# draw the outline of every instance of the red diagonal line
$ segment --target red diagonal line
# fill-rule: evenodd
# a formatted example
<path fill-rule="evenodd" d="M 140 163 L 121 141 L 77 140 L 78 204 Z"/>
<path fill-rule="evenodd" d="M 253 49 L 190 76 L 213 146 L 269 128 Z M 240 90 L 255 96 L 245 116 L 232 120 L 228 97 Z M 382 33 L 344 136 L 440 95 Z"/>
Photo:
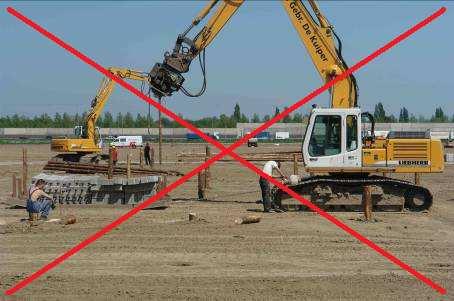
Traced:
<path fill-rule="evenodd" d="M 241 163 L 272 182 L 292 196 L 344 230 L 375 250 L 379 253 L 443 294 L 447 291 L 435 283 L 375 244 L 335 218 L 303 198 L 293 191 L 281 183 L 265 174 L 251 163 L 231 152 L 237 147 L 256 134 L 284 117 L 303 104 L 312 98 L 320 94 L 340 80 L 341 80 L 363 66 L 371 60 L 389 49 L 415 32 L 428 24 L 444 13 L 446 10 L 443 6 L 442 8 L 421 22 L 397 37 L 387 44 L 373 53 L 333 80 L 315 91 L 271 120 L 227 148 L 222 145 L 176 115 L 150 98 L 145 96 L 132 86 L 125 82 L 120 78 L 112 74 L 95 62 L 76 50 L 13 9 L 8 7 L 8 12 L 12 14 L 41 33 L 98 70 L 138 96 L 156 107 L 185 126 L 197 133 L 203 138 L 216 146 L 223 151 L 184 176 L 164 189 L 160 192 L 96 233 L 85 240 L 78 245 L 19 283 L 4 293 L 11 294 L 22 288 L 35 279 L 82 249 L 89 244 L 119 225 L 142 209 L 152 203 L 219 159 L 227 154 L 229 154 Z M 295 106 L 300 102 L 300 106 Z"/>

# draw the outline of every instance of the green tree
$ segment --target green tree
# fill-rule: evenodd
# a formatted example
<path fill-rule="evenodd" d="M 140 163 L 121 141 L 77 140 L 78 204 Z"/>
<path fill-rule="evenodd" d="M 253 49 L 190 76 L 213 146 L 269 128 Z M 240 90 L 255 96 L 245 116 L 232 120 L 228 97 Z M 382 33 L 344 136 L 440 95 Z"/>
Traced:
<path fill-rule="evenodd" d="M 100 114 L 97 119 L 96 122 L 96 126 L 101 128 L 102 126 L 103 128 L 104 119 L 102 114 Z"/>
<path fill-rule="evenodd" d="M 427 118 L 426 120 L 425 116 L 421 115 L 419 115 L 417 119 L 418 122 L 423 123 L 427 122 Z"/>
<path fill-rule="evenodd" d="M 123 127 L 128 128 L 133 128 L 134 126 L 134 119 L 131 113 L 129 112 L 127 112 L 124 117 L 123 122 Z"/>
<path fill-rule="evenodd" d="M 220 118 L 219 122 L 220 128 L 226 128 L 230 126 L 231 119 L 226 115 L 225 114 L 221 114 L 219 120 Z"/>
<path fill-rule="evenodd" d="M 448 117 L 444 114 L 444 112 L 441 107 L 437 107 L 435 111 L 435 115 L 431 117 L 431 122 L 446 122 L 448 121 Z"/>
<path fill-rule="evenodd" d="M 301 113 L 297 112 L 295 113 L 294 114 L 292 120 L 293 123 L 302 123 L 303 121 L 303 117 Z"/>
<path fill-rule="evenodd" d="M 105 112 L 104 115 L 102 126 L 102 127 L 106 128 L 110 128 L 114 127 L 114 122 L 112 114 L 109 112 Z"/>
<path fill-rule="evenodd" d="M 70 128 L 74 127 L 74 123 L 73 119 L 69 114 L 65 112 L 62 117 L 62 127 L 65 128 Z"/>
<path fill-rule="evenodd" d="M 60 114 L 59 113 L 55 113 L 54 118 L 52 123 L 52 127 L 54 127 L 58 128 L 62 127 L 62 118 Z"/>
<path fill-rule="evenodd" d="M 401 122 L 405 123 L 409 122 L 409 114 L 408 110 L 404 107 L 400 110 L 399 118 L 399 122 Z"/>
<path fill-rule="evenodd" d="M 386 114 L 382 103 L 380 101 L 379 103 L 375 105 L 374 114 L 374 118 L 376 122 L 385 122 L 386 116 Z"/>
<path fill-rule="evenodd" d="M 275 108 L 275 112 L 273 116 L 273 117 L 277 116 L 280 112 L 280 111 L 278 107 Z"/>
<path fill-rule="evenodd" d="M 123 122 L 124 122 L 124 118 L 121 112 L 119 112 L 116 117 L 115 122 L 115 127 L 119 128 L 123 128 L 124 127 Z"/>
<path fill-rule="evenodd" d="M 290 115 L 290 114 L 286 116 L 282 119 L 282 122 L 286 123 L 290 123 L 292 120 L 291 116 Z M 288 109 L 288 107 L 284 107 L 284 111 Z"/>
<path fill-rule="evenodd" d="M 255 123 L 259 123 L 260 122 L 260 118 L 258 114 L 256 113 L 254 113 L 252 118 L 251 121 L 251 122 Z"/>
<path fill-rule="evenodd" d="M 148 124 L 146 116 L 142 116 L 139 112 L 135 118 L 134 127 L 139 128 L 145 128 L 149 125 Z"/>
<path fill-rule="evenodd" d="M 233 118 L 235 122 L 240 122 L 242 116 L 240 115 L 242 115 L 240 109 L 240 107 L 238 103 L 236 103 L 234 109 Z"/>

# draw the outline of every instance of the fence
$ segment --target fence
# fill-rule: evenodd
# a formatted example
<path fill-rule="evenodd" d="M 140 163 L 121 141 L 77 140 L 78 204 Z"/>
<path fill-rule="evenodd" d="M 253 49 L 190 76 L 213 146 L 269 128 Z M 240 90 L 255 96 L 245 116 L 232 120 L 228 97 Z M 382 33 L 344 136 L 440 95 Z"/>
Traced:
<path fill-rule="evenodd" d="M 0 138 L 48 138 L 60 136 L 73 136 L 73 128 L 0 128 Z M 378 123 L 375 130 L 382 131 L 418 131 L 422 132 L 429 131 L 437 133 L 454 133 L 454 123 Z M 240 137 L 258 127 L 260 123 L 238 123 L 236 128 L 201 128 L 202 131 L 208 133 L 218 133 L 223 138 L 231 138 Z M 158 128 L 142 128 L 102 128 L 100 131 L 101 135 L 105 136 L 136 135 L 158 137 Z M 291 139 L 301 139 L 305 133 L 306 125 L 295 123 L 278 123 L 271 126 L 267 131 L 270 137 L 275 137 L 276 132 L 288 132 Z M 184 138 L 189 131 L 185 128 L 163 128 L 163 136 L 166 138 Z M 367 124 L 365 127 L 368 128 Z"/>

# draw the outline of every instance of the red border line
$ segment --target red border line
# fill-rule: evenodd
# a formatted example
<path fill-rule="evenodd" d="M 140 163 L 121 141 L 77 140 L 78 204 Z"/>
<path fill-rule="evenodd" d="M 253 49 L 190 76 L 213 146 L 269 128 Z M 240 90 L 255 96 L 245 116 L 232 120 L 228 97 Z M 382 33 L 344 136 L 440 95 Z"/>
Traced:
<path fill-rule="evenodd" d="M 447 10 L 444 6 L 433 14 L 397 37 L 328 83 L 315 90 L 280 114 L 276 116 L 227 148 L 175 114 L 152 99 L 146 96 L 129 84 L 117 76 L 112 74 L 107 70 L 95 62 L 12 8 L 8 6 L 7 11 L 19 19 L 99 71 L 142 99 L 153 105 L 164 113 L 220 149 L 221 152 L 182 177 L 130 211 L 86 239 L 68 251 L 40 269 L 5 292 L 8 296 L 13 294 L 27 285 L 31 282 L 113 229 L 137 213 L 177 187 L 199 172 L 224 156 L 228 154 L 244 165 L 270 181 L 296 199 L 336 225 L 400 267 L 442 294 L 446 294 L 446 290 L 391 254 L 332 216 L 299 195 L 278 181 L 265 174 L 254 165 L 232 151 L 244 143 L 251 137 L 269 127 L 316 96 L 327 90 L 337 82 L 343 79 L 369 62 L 431 22 L 440 16 Z"/>

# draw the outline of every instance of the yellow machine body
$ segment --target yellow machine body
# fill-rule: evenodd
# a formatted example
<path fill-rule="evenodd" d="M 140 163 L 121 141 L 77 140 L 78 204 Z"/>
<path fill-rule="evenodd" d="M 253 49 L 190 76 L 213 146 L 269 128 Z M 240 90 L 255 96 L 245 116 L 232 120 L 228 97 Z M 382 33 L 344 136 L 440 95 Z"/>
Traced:
<path fill-rule="evenodd" d="M 426 138 L 420 139 L 380 139 L 371 146 L 363 148 L 363 167 L 383 167 L 391 169 L 396 173 L 429 173 L 442 172 L 444 169 L 443 146 L 440 140 L 430 139 Z"/>

